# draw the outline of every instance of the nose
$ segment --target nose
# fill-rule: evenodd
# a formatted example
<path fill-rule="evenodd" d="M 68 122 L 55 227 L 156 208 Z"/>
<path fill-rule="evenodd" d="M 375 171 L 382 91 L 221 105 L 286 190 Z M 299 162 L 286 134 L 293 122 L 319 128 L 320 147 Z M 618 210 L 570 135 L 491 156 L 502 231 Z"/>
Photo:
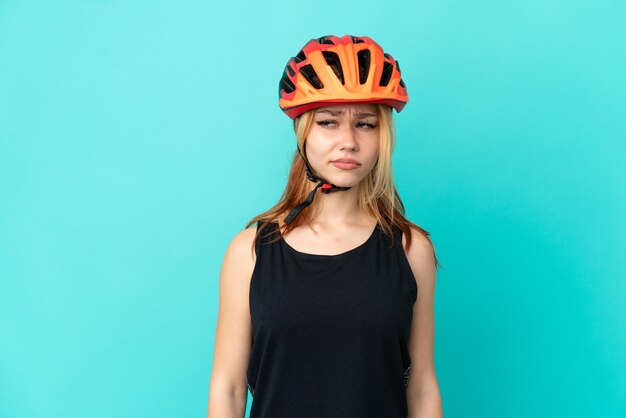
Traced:
<path fill-rule="evenodd" d="M 341 140 L 340 144 L 342 149 L 347 149 L 358 150 L 358 143 L 356 139 L 357 135 L 356 128 L 349 125 L 345 125 L 342 131 Z"/>

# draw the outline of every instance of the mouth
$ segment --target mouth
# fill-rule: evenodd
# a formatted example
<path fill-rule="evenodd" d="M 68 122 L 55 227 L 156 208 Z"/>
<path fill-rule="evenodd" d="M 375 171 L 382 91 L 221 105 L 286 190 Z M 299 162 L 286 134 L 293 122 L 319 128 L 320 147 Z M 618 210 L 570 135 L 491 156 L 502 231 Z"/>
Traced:
<path fill-rule="evenodd" d="M 336 167 L 343 170 L 353 170 L 359 167 L 360 167 L 361 164 L 357 162 L 354 162 L 354 160 L 346 162 L 345 160 L 336 160 L 330 162 Z"/>
<path fill-rule="evenodd" d="M 330 162 L 336 163 L 334 162 L 346 163 L 360 165 L 362 164 L 358 161 L 350 158 L 341 158 L 332 161 Z"/>

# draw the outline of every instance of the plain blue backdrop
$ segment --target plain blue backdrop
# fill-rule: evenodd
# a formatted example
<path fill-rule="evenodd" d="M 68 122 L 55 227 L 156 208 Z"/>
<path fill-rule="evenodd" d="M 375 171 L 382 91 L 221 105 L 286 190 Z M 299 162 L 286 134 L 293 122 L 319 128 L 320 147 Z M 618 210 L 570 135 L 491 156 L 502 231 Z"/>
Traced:
<path fill-rule="evenodd" d="M 436 365 L 446 418 L 626 417 L 626 123 L 626 4 L 622 1 L 406 1 L 314 2 L 104 1 L 0 1 L 0 414 L 1 418 L 205 417 L 217 315 L 219 271 L 227 243 L 253 216 L 275 204 L 283 190 L 296 143 L 290 121 L 277 106 L 278 82 L 285 64 L 309 39 L 330 34 L 369 35 L 400 61 L 411 102 L 396 116 L 398 141 L 394 159 L 395 180 L 410 219 L 431 232 L 441 264 L 436 293 Z"/>

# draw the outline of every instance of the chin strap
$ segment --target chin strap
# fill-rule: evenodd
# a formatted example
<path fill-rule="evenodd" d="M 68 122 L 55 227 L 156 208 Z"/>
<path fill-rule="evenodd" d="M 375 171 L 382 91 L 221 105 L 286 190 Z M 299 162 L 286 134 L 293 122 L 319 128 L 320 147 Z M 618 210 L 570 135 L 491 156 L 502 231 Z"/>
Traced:
<path fill-rule="evenodd" d="M 307 160 L 303 156 L 298 146 L 298 151 L 306 166 L 306 176 L 309 181 L 314 182 L 319 182 L 309 194 L 306 200 L 293 208 L 284 220 L 285 224 L 289 224 L 298 216 L 301 211 L 312 203 L 318 189 L 321 187 L 321 192 L 327 194 L 332 192 L 349 190 L 351 187 L 336 186 L 336 185 L 329 182 L 326 179 L 313 175 Z"/>

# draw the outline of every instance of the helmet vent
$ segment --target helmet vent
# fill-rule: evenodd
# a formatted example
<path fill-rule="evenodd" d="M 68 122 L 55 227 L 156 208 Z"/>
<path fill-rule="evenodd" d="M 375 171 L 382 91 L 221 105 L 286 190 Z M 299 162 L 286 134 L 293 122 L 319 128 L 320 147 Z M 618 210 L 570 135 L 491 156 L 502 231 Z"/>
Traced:
<path fill-rule="evenodd" d="M 359 80 L 360 84 L 364 84 L 367 80 L 370 67 L 370 50 L 362 50 L 357 53 L 358 64 L 359 66 Z"/>
<path fill-rule="evenodd" d="M 405 84 L 402 79 L 400 79 L 399 84 L 401 87 L 406 88 Z"/>
<path fill-rule="evenodd" d="M 298 54 L 295 57 L 295 62 L 298 63 L 304 61 L 306 58 L 306 56 L 303 50 L 300 50 Z"/>
<path fill-rule="evenodd" d="M 379 85 L 382 86 L 387 86 L 391 78 L 393 71 L 393 65 L 387 62 L 384 62 L 384 64 Z"/>
<path fill-rule="evenodd" d="M 364 40 L 360 39 L 359 39 L 356 37 L 351 37 L 352 41 L 353 44 L 364 43 Z"/>
<path fill-rule="evenodd" d="M 291 93 L 295 90 L 295 86 L 288 76 L 287 72 L 285 71 L 280 81 L 280 88 L 284 90 L 287 94 Z"/>
<path fill-rule="evenodd" d="M 326 44 L 335 45 L 335 44 L 330 38 L 329 40 L 326 36 L 318 38 L 318 42 L 321 44 Z"/>
<path fill-rule="evenodd" d="M 300 68 L 300 72 L 311 85 L 317 89 L 323 89 L 323 84 L 316 73 L 311 64 L 307 64 Z"/>
<path fill-rule="evenodd" d="M 344 77 L 342 68 L 340 60 L 338 54 L 334 52 L 328 51 L 321 51 L 325 59 L 327 64 L 331 67 L 333 71 L 342 84 L 344 84 Z"/>

